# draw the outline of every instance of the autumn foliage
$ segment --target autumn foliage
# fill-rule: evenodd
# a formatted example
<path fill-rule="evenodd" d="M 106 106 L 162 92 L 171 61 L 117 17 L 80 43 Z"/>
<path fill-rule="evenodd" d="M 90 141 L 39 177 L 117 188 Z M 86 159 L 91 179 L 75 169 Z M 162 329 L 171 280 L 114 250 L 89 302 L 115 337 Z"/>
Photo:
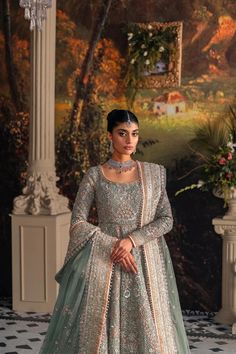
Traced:
<path fill-rule="evenodd" d="M 80 74 L 81 66 L 88 48 L 89 33 L 86 39 L 81 39 L 79 35 L 78 30 L 74 22 L 72 22 L 66 14 L 59 10 L 57 12 L 57 44 L 56 81 L 57 85 L 56 90 L 59 95 L 68 96 L 66 95 L 73 96 L 75 92 L 75 79 Z M 95 60 L 100 49 L 103 48 L 104 52 L 103 58 L 100 64 L 99 70 L 94 78 L 95 89 L 98 95 L 118 95 L 122 86 L 122 82 L 121 78 L 122 72 L 122 67 L 124 63 L 120 53 L 111 40 L 107 39 L 102 39 L 98 44 L 95 53 Z"/>
<path fill-rule="evenodd" d="M 68 96 L 73 97 L 75 88 L 74 84 L 76 76 L 80 73 L 80 69 L 88 47 L 89 33 L 83 34 L 79 33 L 78 26 L 62 11 L 58 9 L 57 14 L 56 43 L 56 95 L 64 97 Z M 124 62 L 119 51 L 111 40 L 107 39 L 103 39 L 99 42 L 95 54 L 96 57 L 100 48 L 104 47 L 104 54 L 99 71 L 94 79 L 96 91 L 98 95 L 118 95 L 121 91 L 122 84 L 121 75 Z M 28 40 L 20 38 L 17 34 L 13 34 L 12 40 L 14 64 L 16 68 L 18 84 L 26 93 L 30 91 L 30 45 Z M 7 81 L 4 53 L 4 36 L 0 30 L 0 58 L 2 65 L 2 74 L 0 80 L 1 87 L 5 89 L 4 85 Z"/>
<path fill-rule="evenodd" d="M 25 92 L 29 92 L 30 88 L 29 86 L 30 82 L 30 64 L 29 57 L 30 59 L 29 41 L 22 39 L 15 33 L 12 37 L 12 42 L 13 56 L 14 64 L 16 69 L 17 79 L 19 86 L 21 90 L 25 89 Z M 5 86 L 7 81 L 7 75 L 5 61 L 5 42 L 4 37 L 2 32 L 0 32 L 0 57 L 1 67 L 0 86 L 3 90 L 4 95 L 8 87 Z"/>

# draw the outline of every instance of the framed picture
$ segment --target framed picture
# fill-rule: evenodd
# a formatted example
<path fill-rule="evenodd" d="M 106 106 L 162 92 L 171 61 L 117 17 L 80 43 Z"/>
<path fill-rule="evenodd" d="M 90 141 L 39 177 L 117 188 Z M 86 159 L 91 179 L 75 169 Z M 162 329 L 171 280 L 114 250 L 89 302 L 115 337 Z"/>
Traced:
<path fill-rule="evenodd" d="M 140 89 L 150 88 L 173 87 L 179 86 L 181 82 L 182 44 L 182 36 L 183 26 L 182 22 L 171 22 L 167 23 L 154 22 L 150 23 L 137 23 L 132 25 L 129 33 L 128 34 L 129 54 L 128 83 Z"/>

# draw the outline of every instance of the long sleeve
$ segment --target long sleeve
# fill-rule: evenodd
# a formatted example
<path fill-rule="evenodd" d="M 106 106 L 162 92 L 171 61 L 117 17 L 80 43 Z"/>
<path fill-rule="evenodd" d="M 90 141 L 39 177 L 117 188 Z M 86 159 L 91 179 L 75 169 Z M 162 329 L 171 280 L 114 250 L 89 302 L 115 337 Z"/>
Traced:
<path fill-rule="evenodd" d="M 99 227 L 92 224 L 87 221 L 89 214 L 95 195 L 95 186 L 96 180 L 93 174 L 93 168 L 90 168 L 84 176 L 79 186 L 72 212 L 70 230 L 70 237 L 69 244 L 67 252 L 65 259 L 65 263 L 76 253 L 88 242 L 92 242 L 95 237 L 103 238 L 106 243 L 114 243 L 117 239 L 102 232 Z"/>
<path fill-rule="evenodd" d="M 132 232 L 129 236 L 133 242 L 133 245 L 136 247 L 140 246 L 150 241 L 167 233 L 172 229 L 173 225 L 173 218 L 171 208 L 167 194 L 166 189 L 164 184 L 161 197 L 156 210 L 155 216 L 153 221 L 148 224 L 143 226 L 143 227 Z"/>

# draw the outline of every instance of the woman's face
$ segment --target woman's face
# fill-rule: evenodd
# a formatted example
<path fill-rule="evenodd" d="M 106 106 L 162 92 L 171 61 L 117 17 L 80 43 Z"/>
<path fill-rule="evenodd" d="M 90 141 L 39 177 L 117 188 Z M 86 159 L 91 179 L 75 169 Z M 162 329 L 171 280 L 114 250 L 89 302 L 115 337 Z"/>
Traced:
<path fill-rule="evenodd" d="M 121 154 L 130 155 L 135 149 L 136 151 L 136 146 L 138 142 L 139 136 L 139 128 L 137 124 L 133 122 L 129 124 L 125 122 L 126 123 L 121 123 L 113 129 L 112 133 L 109 132 L 108 135 L 109 139 L 112 140 L 114 150 Z"/>

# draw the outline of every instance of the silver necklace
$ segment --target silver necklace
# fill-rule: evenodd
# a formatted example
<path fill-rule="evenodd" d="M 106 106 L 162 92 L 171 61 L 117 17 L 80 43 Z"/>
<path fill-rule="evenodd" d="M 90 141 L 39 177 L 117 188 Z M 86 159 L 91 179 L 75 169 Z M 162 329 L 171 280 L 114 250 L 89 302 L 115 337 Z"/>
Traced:
<path fill-rule="evenodd" d="M 127 161 L 123 162 L 119 162 L 112 159 L 109 159 L 107 162 L 108 168 L 117 170 L 120 173 L 125 172 L 132 169 L 135 165 L 136 167 L 136 161 L 135 161 L 131 159 Z"/>

